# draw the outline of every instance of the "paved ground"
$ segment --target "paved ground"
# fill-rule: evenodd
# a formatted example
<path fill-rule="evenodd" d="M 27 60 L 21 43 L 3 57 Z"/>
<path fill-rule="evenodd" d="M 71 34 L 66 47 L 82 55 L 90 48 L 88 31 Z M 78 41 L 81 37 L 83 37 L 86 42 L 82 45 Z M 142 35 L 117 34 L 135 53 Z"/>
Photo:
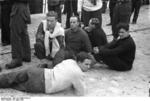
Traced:
<path fill-rule="evenodd" d="M 139 17 L 137 25 L 131 25 L 130 32 L 131 30 L 131 35 L 134 39 L 136 43 L 137 47 L 136 56 L 133 68 L 131 71 L 127 72 L 119 72 L 110 70 L 106 68 L 102 68 L 102 67 L 92 69 L 86 73 L 87 77 L 85 81 L 87 86 L 87 92 L 84 96 L 132 96 L 137 97 L 139 96 L 144 97 L 148 96 L 148 81 L 150 81 L 150 44 L 149 46 L 150 40 L 150 6 L 142 6 Z M 33 94 L 25 93 L 18 91 L 10 89 L 0 89 L 0 96 L 20 96 L 20 95 L 25 97 L 38 96 L 74 96 L 73 92 L 69 89 L 65 91 L 55 94 L 51 95 L 41 94 Z M 33 24 L 29 25 L 29 30 L 31 45 L 32 48 L 35 41 L 35 35 L 37 27 L 41 20 L 44 19 L 44 15 L 40 14 L 38 15 L 32 15 L 32 23 Z M 0 44 L 0 64 L 3 68 L 3 70 L 1 74 L 6 72 L 10 72 L 11 70 L 7 70 L 3 67 L 6 63 L 11 61 L 10 46 L 4 47 L 3 48 Z M 23 63 L 23 67 L 15 69 L 12 71 L 16 71 L 25 68 L 35 67 L 39 64 L 44 62 L 48 62 L 45 60 L 39 60 L 33 55 L 34 51 L 33 48 L 32 51 L 32 62 L 30 63 Z M 108 11 L 107 10 L 106 14 L 103 14 L 103 27 L 107 35 L 111 35 L 111 28 L 105 25 L 110 22 L 109 21 Z M 108 37 L 108 41 L 112 39 L 112 36 L 108 36 Z M 63 19 L 65 18 L 63 15 Z"/>

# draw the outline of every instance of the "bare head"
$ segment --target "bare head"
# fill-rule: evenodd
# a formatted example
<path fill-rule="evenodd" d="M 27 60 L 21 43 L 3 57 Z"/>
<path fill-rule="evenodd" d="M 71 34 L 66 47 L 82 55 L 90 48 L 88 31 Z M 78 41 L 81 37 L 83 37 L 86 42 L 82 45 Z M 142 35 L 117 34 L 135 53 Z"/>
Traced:
<path fill-rule="evenodd" d="M 83 72 L 86 72 L 90 67 L 92 62 L 91 57 L 88 53 L 84 52 L 81 52 L 77 54 L 76 59 L 79 66 Z"/>
<path fill-rule="evenodd" d="M 129 24 L 123 23 L 119 23 L 117 26 L 118 36 L 119 34 L 120 39 L 121 39 L 125 38 L 129 36 Z"/>
<path fill-rule="evenodd" d="M 46 16 L 47 24 L 50 29 L 54 28 L 56 26 L 57 18 L 58 16 L 56 12 L 52 11 L 51 11 L 47 13 Z"/>

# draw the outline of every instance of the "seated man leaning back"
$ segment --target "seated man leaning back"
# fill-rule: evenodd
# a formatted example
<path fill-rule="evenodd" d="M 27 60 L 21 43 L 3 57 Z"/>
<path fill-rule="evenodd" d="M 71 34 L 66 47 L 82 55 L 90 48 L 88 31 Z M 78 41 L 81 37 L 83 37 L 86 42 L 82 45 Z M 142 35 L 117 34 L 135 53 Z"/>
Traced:
<path fill-rule="evenodd" d="M 46 20 L 43 20 L 40 24 L 37 31 L 36 38 L 36 42 L 34 46 L 35 50 L 35 55 L 40 59 L 46 58 L 50 59 L 54 58 L 55 54 L 62 48 L 64 47 L 64 30 L 61 25 L 57 20 L 57 13 L 53 11 L 49 11 L 51 12 L 48 12 L 46 16 Z"/>
<path fill-rule="evenodd" d="M 76 59 L 68 59 L 64 60 L 60 63 L 56 65 L 53 69 L 41 68 L 34 67 L 25 69 L 20 71 L 13 71 L 8 73 L 4 73 L 0 75 L 0 88 L 11 88 L 22 91 L 32 93 L 47 93 L 49 94 L 54 93 L 65 90 L 66 89 L 72 87 L 77 95 L 84 95 L 86 90 L 85 91 L 84 78 L 84 72 L 85 72 L 89 69 L 91 64 L 91 60 L 90 56 L 87 53 L 83 52 L 79 52 L 81 53 L 77 54 Z"/>
<path fill-rule="evenodd" d="M 98 59 L 98 58 L 96 58 L 98 62 L 99 61 L 102 61 L 101 60 L 112 69 L 114 70 L 121 71 L 127 71 L 132 69 L 133 63 L 135 58 L 136 46 L 134 41 L 132 37 L 130 36 L 129 31 L 129 25 L 124 23 L 119 23 L 117 26 L 118 34 L 119 36 L 117 40 L 112 41 L 112 42 L 100 47 L 95 47 L 94 50 L 95 55 L 98 55 L 96 56 L 100 58 L 99 59 L 99 60 Z"/>

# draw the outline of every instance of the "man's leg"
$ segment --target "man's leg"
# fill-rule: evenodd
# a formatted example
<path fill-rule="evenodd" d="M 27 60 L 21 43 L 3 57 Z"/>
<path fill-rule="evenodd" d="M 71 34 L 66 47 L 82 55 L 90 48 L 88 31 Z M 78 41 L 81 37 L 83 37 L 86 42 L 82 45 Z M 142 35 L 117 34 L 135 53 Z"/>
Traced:
<path fill-rule="evenodd" d="M 81 16 L 82 14 L 81 18 L 83 19 L 80 19 L 84 21 L 83 22 L 84 26 L 88 26 L 90 18 L 91 18 L 91 12 L 88 12 L 82 9 L 82 13 Z"/>
<path fill-rule="evenodd" d="M 101 9 L 100 9 L 96 11 L 93 11 L 90 16 L 90 19 L 88 21 L 92 18 L 98 18 L 100 23 L 100 28 L 102 25 L 102 16 Z"/>
<path fill-rule="evenodd" d="M 65 50 L 64 49 L 60 49 L 56 54 L 53 60 L 53 67 L 64 60 L 65 58 Z"/>
<path fill-rule="evenodd" d="M 109 66 L 109 68 L 114 70 L 121 71 L 126 71 L 131 70 L 131 67 L 127 65 L 129 64 L 127 64 L 123 61 L 118 58 L 118 57 L 113 56 L 111 57 L 102 57 L 102 60 L 105 64 Z"/>
<path fill-rule="evenodd" d="M 45 50 L 44 43 L 43 43 L 39 41 L 40 42 L 37 42 L 34 44 L 35 54 L 39 59 L 41 59 L 45 58 Z"/>
<path fill-rule="evenodd" d="M 10 88 L 19 84 L 27 81 L 28 80 L 28 76 L 26 70 L 20 70 L 22 71 L 17 71 L 3 74 L 0 75 L 0 88 Z"/>
<path fill-rule="evenodd" d="M 61 22 L 61 12 L 60 5 L 56 6 L 55 7 L 55 12 L 57 12 L 58 16 L 58 22 L 62 23 Z"/>
<path fill-rule="evenodd" d="M 141 2 L 137 2 L 139 3 L 135 4 L 135 11 L 133 19 L 133 23 L 136 23 L 138 18 L 139 13 L 141 5 Z"/>
<path fill-rule="evenodd" d="M 22 38 L 21 42 L 22 40 L 22 44 L 23 54 L 22 53 L 23 57 L 22 60 L 26 62 L 30 62 L 31 60 L 31 52 L 30 43 L 29 36 L 27 31 L 27 27 L 23 30 L 25 30 L 22 34 L 21 38 L 22 36 L 21 40 Z"/>

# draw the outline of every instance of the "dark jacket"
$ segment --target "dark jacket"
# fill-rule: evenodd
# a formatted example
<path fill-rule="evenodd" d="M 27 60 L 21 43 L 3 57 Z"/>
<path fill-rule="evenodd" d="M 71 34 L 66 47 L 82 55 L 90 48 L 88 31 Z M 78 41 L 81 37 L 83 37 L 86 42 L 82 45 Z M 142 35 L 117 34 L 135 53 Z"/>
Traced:
<path fill-rule="evenodd" d="M 130 35 L 129 37 L 122 39 L 120 39 L 116 41 L 114 41 L 108 44 L 103 47 L 100 48 L 100 50 L 99 54 L 103 57 L 116 56 L 120 58 L 120 60 L 124 61 L 125 63 L 129 65 L 129 67 L 132 67 L 133 62 L 135 58 L 135 54 L 136 48 L 134 41 Z"/>
<path fill-rule="evenodd" d="M 92 48 L 89 38 L 87 34 L 83 29 L 79 28 L 76 32 L 74 32 L 70 29 L 66 30 L 65 35 L 65 39 L 66 47 L 67 49 L 71 49 L 75 54 L 80 52 L 83 51 L 88 52 L 92 52 Z"/>

